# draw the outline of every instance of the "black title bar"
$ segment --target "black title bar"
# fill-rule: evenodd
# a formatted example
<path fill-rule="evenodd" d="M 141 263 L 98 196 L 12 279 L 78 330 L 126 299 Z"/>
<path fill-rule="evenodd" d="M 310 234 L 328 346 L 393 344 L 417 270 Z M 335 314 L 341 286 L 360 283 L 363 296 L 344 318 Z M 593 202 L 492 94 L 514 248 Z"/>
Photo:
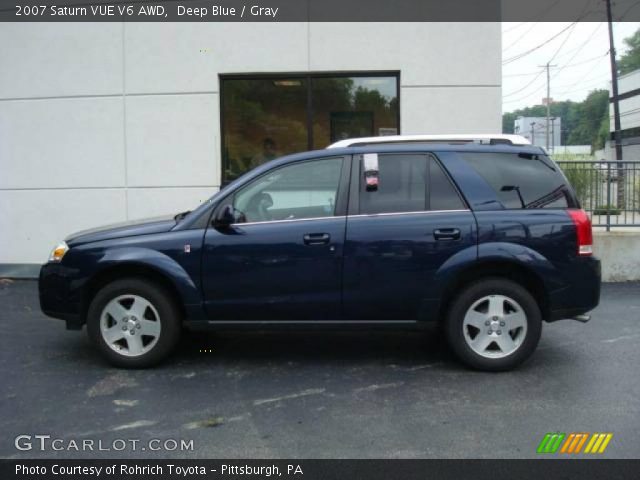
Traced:
<path fill-rule="evenodd" d="M 606 9 L 604 0 L 351 0 L 141 0 L 96 0 L 92 1 L 82 0 L 0 0 L 0 21 L 21 22 L 93 22 L 100 21 L 129 22 L 295 22 L 299 21 L 324 22 L 378 22 L 511 21 L 580 21 L 587 22 L 606 21 Z M 618 0 L 612 3 L 614 21 L 640 21 L 640 3 L 636 0 Z"/>
<path fill-rule="evenodd" d="M 439 479 L 508 480 L 539 480 L 570 479 L 589 480 L 596 479 L 617 480 L 636 479 L 640 468 L 640 460 L 566 460 L 554 459 L 532 460 L 272 460 L 250 460 L 25 460 L 0 460 L 0 479 L 5 480 L 15 479 L 30 480 L 87 480 L 91 479 L 116 480 L 125 479 L 130 480 L 207 479 L 211 480 L 244 478 L 259 480 L 276 478 L 284 480 L 390 480 L 394 479 L 411 480 Z"/>

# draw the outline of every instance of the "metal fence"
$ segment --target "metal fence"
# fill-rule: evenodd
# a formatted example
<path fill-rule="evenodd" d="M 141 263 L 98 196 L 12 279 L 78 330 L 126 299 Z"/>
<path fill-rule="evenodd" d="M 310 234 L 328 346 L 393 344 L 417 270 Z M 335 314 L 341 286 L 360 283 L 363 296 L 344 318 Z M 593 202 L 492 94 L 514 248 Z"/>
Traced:
<path fill-rule="evenodd" d="M 590 214 L 593 226 L 606 227 L 607 231 L 615 227 L 640 227 L 640 161 L 557 161 L 558 164 L 573 187 L 584 209 Z"/>

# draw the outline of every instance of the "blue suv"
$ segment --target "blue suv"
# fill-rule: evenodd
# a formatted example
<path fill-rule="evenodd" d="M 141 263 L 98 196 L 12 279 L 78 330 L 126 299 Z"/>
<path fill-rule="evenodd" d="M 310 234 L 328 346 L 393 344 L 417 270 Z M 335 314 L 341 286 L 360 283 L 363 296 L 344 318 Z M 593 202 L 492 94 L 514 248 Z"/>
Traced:
<path fill-rule="evenodd" d="M 40 302 L 44 314 L 65 320 L 68 329 L 81 329 L 86 322 L 88 334 L 102 354 L 115 366 L 139 368 L 154 365 L 171 353 L 183 328 L 196 329 L 291 327 L 419 327 L 430 321 L 439 322 L 452 350 L 461 361 L 474 368 L 493 371 L 511 369 L 532 355 L 540 339 L 542 323 L 571 318 L 583 321 L 600 300 L 600 263 L 592 254 L 591 224 L 562 172 L 541 148 L 497 138 L 487 142 L 406 140 L 351 142 L 349 146 L 291 155 L 264 164 L 230 184 L 194 210 L 169 217 L 107 227 L 74 234 L 57 246 L 41 270 L 39 282 Z"/>

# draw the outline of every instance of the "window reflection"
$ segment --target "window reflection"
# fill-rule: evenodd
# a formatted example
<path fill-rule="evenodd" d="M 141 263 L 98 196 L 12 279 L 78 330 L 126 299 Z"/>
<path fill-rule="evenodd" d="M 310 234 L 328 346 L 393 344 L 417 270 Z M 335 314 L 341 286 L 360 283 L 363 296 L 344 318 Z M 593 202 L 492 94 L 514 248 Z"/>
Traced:
<path fill-rule="evenodd" d="M 271 76 L 260 78 L 221 78 L 222 140 L 223 183 L 227 183 L 248 171 L 268 161 L 283 155 L 314 149 L 321 149 L 334 142 L 346 138 L 366 136 L 390 135 L 399 133 L 398 84 L 397 75 L 371 75 L 331 76 L 325 75 Z"/>
<path fill-rule="evenodd" d="M 306 79 L 253 79 L 223 80 L 222 114 L 224 135 L 223 142 L 223 180 L 230 181 L 251 169 L 281 155 L 307 150 L 308 145 L 306 104 L 307 94 Z"/>
<path fill-rule="evenodd" d="M 313 132 L 313 148 L 319 149 L 337 141 L 349 138 L 385 135 L 394 135 L 398 133 L 397 77 L 345 77 L 343 78 L 312 78 Z"/>

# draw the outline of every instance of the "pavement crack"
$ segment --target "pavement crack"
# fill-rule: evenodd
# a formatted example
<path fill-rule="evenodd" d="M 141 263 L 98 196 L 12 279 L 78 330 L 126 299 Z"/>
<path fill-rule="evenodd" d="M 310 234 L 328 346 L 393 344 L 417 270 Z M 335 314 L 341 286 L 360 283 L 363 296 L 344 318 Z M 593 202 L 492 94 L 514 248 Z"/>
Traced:
<path fill-rule="evenodd" d="M 270 403 L 278 402 L 283 400 L 293 399 L 308 396 L 321 394 L 325 392 L 325 388 L 317 388 L 313 389 L 308 389 L 301 392 L 296 393 L 273 398 L 261 399 L 256 400 L 252 403 L 256 406 L 265 404 Z"/>
<path fill-rule="evenodd" d="M 118 431 L 143 427 L 156 425 L 158 423 L 155 421 L 143 420 L 139 420 L 134 422 L 117 426 L 110 429 L 112 431 Z"/>
<path fill-rule="evenodd" d="M 91 397 L 111 395 L 123 388 L 130 388 L 138 385 L 135 379 L 121 372 L 117 372 L 102 379 L 92 386 L 87 392 L 87 396 Z"/>
<path fill-rule="evenodd" d="M 640 332 L 639 334 L 635 334 L 625 335 L 609 339 L 606 339 L 600 341 L 603 343 L 613 343 L 617 342 L 621 340 L 625 340 L 632 339 L 640 337 Z"/>
<path fill-rule="evenodd" d="M 373 384 L 365 387 L 354 389 L 354 393 L 366 392 L 370 392 L 382 389 L 401 387 L 405 382 L 393 382 L 395 383 L 379 384 Z"/>

